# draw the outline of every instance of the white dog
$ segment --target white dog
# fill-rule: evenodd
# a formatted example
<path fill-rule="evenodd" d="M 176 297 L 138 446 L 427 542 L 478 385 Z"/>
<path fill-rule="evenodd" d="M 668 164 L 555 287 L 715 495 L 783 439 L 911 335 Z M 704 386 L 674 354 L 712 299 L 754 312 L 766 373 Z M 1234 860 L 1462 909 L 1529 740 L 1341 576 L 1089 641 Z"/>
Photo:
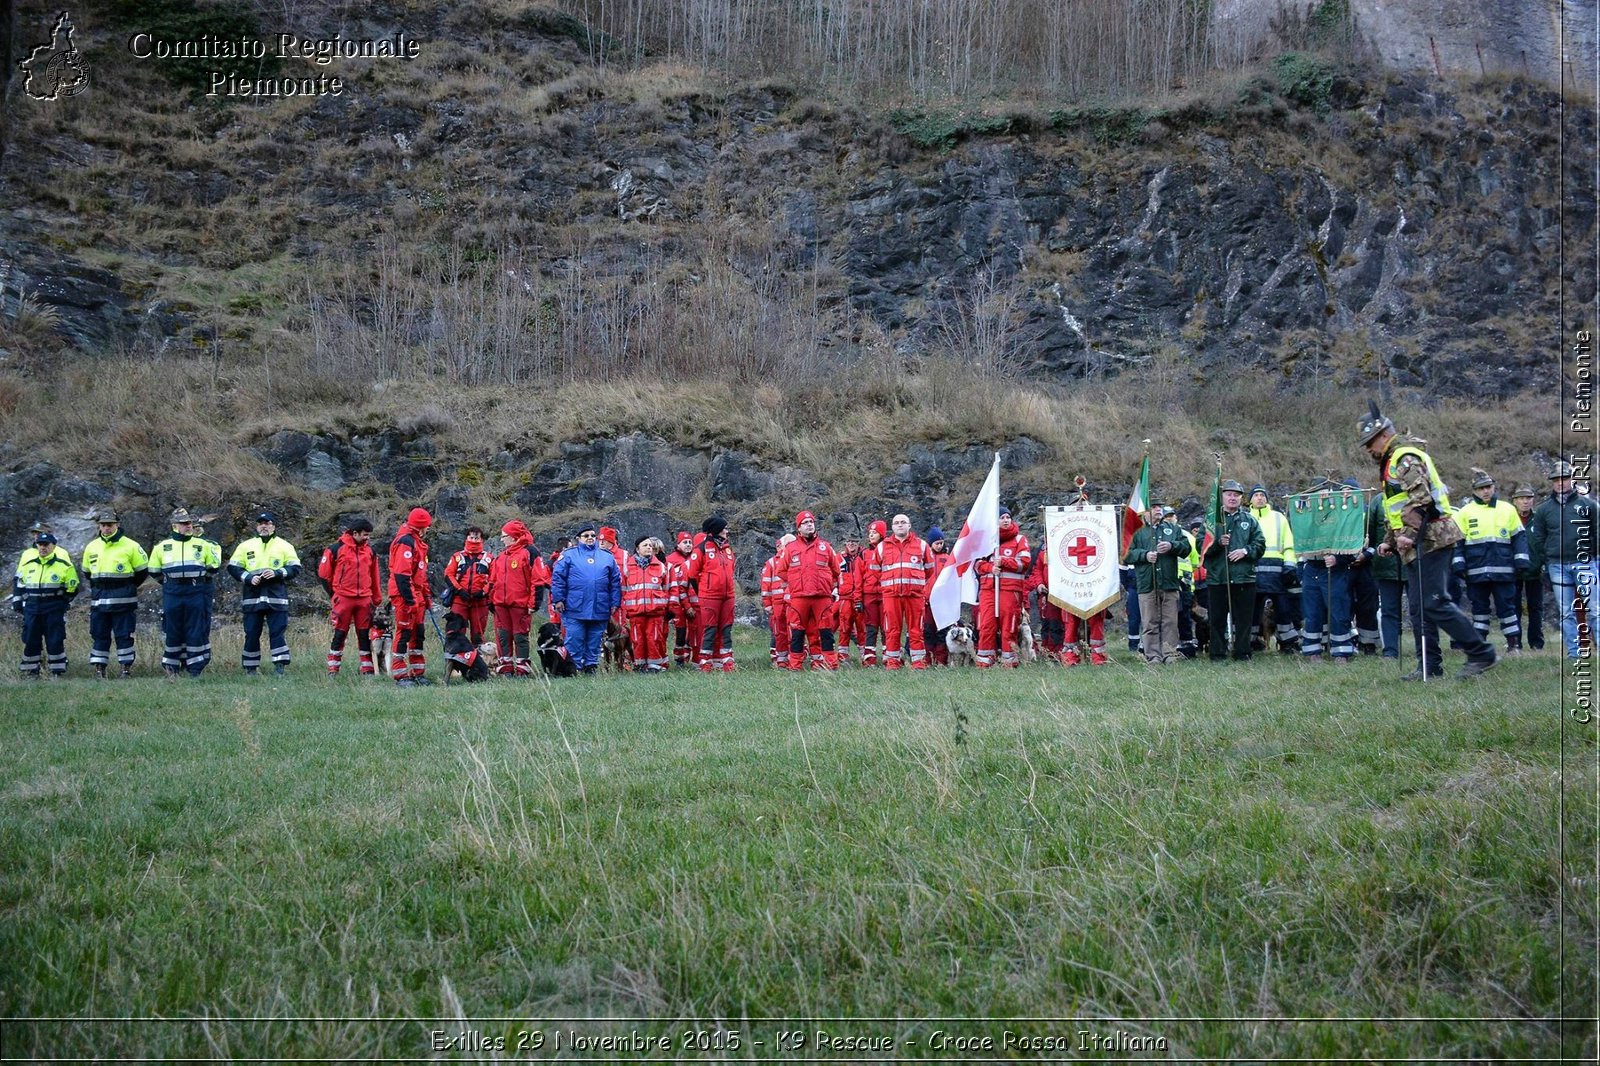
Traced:
<path fill-rule="evenodd" d="M 974 634 L 972 628 L 963 621 L 957 621 L 948 629 L 945 640 L 951 666 L 967 665 L 974 666 L 976 662 Z"/>
<path fill-rule="evenodd" d="M 1016 643 L 1017 650 L 1020 660 L 1025 663 L 1030 663 L 1036 661 L 1037 657 L 1036 643 L 1029 619 L 1024 616 L 1020 622 Z"/>

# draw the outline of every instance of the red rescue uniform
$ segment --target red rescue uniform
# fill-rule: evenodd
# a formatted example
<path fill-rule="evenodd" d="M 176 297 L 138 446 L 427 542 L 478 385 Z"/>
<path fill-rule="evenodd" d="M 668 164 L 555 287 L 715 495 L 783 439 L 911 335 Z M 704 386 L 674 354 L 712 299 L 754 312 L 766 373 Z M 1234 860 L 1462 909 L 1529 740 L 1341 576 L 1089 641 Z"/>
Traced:
<path fill-rule="evenodd" d="M 863 575 L 866 568 L 861 550 L 857 549 L 842 554 L 838 598 L 835 611 L 835 622 L 838 649 L 841 656 L 847 656 L 852 639 L 863 655 L 866 645 L 865 618 L 863 595 Z"/>
<path fill-rule="evenodd" d="M 689 553 L 675 550 L 667 556 L 665 562 L 669 572 L 669 620 L 674 629 L 674 663 L 681 666 L 697 661 L 701 641 L 702 629 L 698 611 L 698 598 L 689 585 L 686 574 Z"/>
<path fill-rule="evenodd" d="M 882 594 L 882 612 L 885 641 L 885 668 L 894 670 L 902 668 L 903 638 L 909 642 L 911 669 L 925 669 L 928 665 L 922 622 L 929 575 L 932 568 L 932 552 L 925 540 L 913 534 L 903 537 L 891 536 L 876 548 Z"/>
<path fill-rule="evenodd" d="M 668 569 L 662 560 L 653 557 L 646 559 L 630 555 L 622 575 L 622 610 L 629 626 L 635 671 L 655 672 L 667 669 L 666 633 L 670 594 Z"/>
<path fill-rule="evenodd" d="M 493 609 L 498 659 L 497 674 L 525 676 L 532 672 L 529 638 L 531 619 L 538 587 L 538 564 L 542 561 L 532 547 L 531 536 L 519 521 L 503 527 L 503 534 L 513 538 L 493 560 L 490 572 L 490 601 Z"/>
<path fill-rule="evenodd" d="M 976 611 L 979 635 L 976 657 L 978 667 L 994 666 L 997 646 L 1001 665 L 1014 668 L 1020 664 L 1012 640 L 1019 626 L 1026 588 L 1026 575 L 1031 559 L 1031 551 L 1026 537 L 1014 526 L 1000 531 L 999 548 L 995 555 L 979 561 L 975 566 L 979 587 L 979 602 Z M 997 619 L 996 577 L 999 573 L 998 615 Z"/>
<path fill-rule="evenodd" d="M 318 567 L 318 576 L 331 598 L 330 621 L 333 633 L 327 660 L 329 674 L 337 674 L 342 664 L 342 653 L 351 625 L 356 626 L 362 675 L 375 673 L 369 633 L 373 612 L 382 602 L 382 587 L 376 555 L 367 541 L 359 541 L 348 531 L 323 552 Z"/>
<path fill-rule="evenodd" d="M 388 592 L 393 609 L 394 621 L 390 661 L 390 675 L 397 680 L 424 676 L 426 667 L 424 619 L 432 600 L 427 578 L 428 549 L 422 535 L 432 521 L 414 527 L 409 520 L 398 528 L 390 546 L 388 563 L 389 571 Z"/>
<path fill-rule="evenodd" d="M 840 580 L 842 558 L 829 542 L 813 534 L 810 538 L 799 537 L 784 547 L 776 560 L 779 579 L 783 582 L 790 626 L 787 664 L 790 670 L 804 669 L 808 645 L 820 651 L 820 662 L 813 658 L 814 665 L 833 671 L 838 665 L 835 637 L 830 616 Z"/>
<path fill-rule="evenodd" d="M 466 621 L 470 639 L 474 645 L 481 643 L 487 626 L 490 606 L 489 596 L 490 574 L 494 556 L 481 548 L 475 551 L 464 547 L 461 551 L 454 553 L 446 565 L 445 579 L 452 592 L 449 610 Z"/>
<path fill-rule="evenodd" d="M 686 566 L 686 577 L 692 589 L 698 594 L 703 631 L 700 666 L 702 671 L 721 670 L 731 673 L 735 667 L 732 649 L 732 630 L 736 590 L 734 553 L 726 540 L 708 536 L 695 547 Z"/>

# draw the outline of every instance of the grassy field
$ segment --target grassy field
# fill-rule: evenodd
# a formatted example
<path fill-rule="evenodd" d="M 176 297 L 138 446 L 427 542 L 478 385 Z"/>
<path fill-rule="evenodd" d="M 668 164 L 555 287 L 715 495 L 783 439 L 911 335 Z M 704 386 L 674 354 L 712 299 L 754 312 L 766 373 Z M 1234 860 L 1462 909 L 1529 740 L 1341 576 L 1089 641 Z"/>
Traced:
<path fill-rule="evenodd" d="M 1106 669 L 775 675 L 752 642 L 740 673 L 511 682 L 409 691 L 348 675 L 331 682 L 307 654 L 289 679 L 243 679 L 229 654 L 199 683 L 0 683 L 8 734 L 0 758 L 0 1013 L 3 1024 L 3 1056 L 271 1057 L 912 1060 L 917 1059 L 1290 1057 L 1593 1057 L 1593 1004 L 1597 979 L 1595 733 L 1563 712 L 1559 660 L 1548 653 L 1511 662 L 1476 684 L 1398 685 L 1395 666 L 1368 659 L 1340 672 L 1267 656 L 1243 668 L 1194 663 L 1152 672 L 1123 656 Z"/>

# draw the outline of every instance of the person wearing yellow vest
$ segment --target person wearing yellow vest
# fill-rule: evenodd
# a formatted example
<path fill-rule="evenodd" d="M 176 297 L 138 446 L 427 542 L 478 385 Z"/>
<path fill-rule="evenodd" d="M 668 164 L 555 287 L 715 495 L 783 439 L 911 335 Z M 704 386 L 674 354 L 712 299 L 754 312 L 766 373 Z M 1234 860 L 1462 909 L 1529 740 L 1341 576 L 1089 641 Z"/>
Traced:
<path fill-rule="evenodd" d="M 1441 630 L 1458 643 L 1469 659 L 1457 676 L 1462 679 L 1478 676 L 1498 663 L 1495 651 L 1481 637 L 1471 621 L 1450 598 L 1448 588 L 1453 548 L 1463 537 L 1452 516 L 1447 489 L 1429 455 L 1414 442 L 1398 440 L 1393 423 L 1381 414 L 1375 402 L 1369 404 L 1369 415 L 1358 420 L 1358 441 L 1379 464 L 1388 532 L 1378 551 L 1381 555 L 1398 554 L 1404 564 L 1413 631 L 1418 637 L 1418 668 L 1403 679 L 1418 680 L 1443 675 L 1439 635 Z"/>
<path fill-rule="evenodd" d="M 162 664 L 167 680 L 174 680 L 185 669 L 191 678 L 198 678 L 211 660 L 210 634 L 212 618 L 214 575 L 222 568 L 221 547 L 198 533 L 195 518 L 184 508 L 179 508 L 170 515 L 172 535 L 155 545 L 150 552 L 149 570 L 152 577 L 162 585 L 164 646 Z"/>
<path fill-rule="evenodd" d="M 1249 511 L 1261 528 L 1266 545 L 1265 554 L 1256 562 L 1256 596 L 1253 619 L 1253 630 L 1260 635 L 1251 643 L 1254 650 L 1265 650 L 1267 634 L 1264 630 L 1265 608 L 1269 600 L 1274 604 L 1275 636 L 1279 651 L 1288 655 L 1299 651 L 1303 618 L 1301 596 L 1295 588 L 1298 584 L 1298 561 L 1295 553 L 1293 536 L 1287 516 L 1271 507 L 1266 487 L 1258 484 L 1252 487 L 1249 497 Z"/>
<path fill-rule="evenodd" d="M 1188 523 L 1187 530 L 1191 544 L 1189 552 L 1179 558 L 1178 565 L 1180 583 L 1178 628 L 1180 637 L 1178 650 L 1185 659 L 1195 658 L 1199 648 L 1193 611 L 1196 601 L 1196 573 L 1201 565 L 1201 547 L 1204 530 L 1203 520 L 1196 518 Z M 1167 507 L 1169 517 L 1176 518 L 1175 508 Z"/>
<path fill-rule="evenodd" d="M 1494 478 L 1484 470 L 1473 468 L 1473 499 L 1456 512 L 1455 518 L 1464 535 L 1452 560 L 1456 571 L 1464 576 L 1474 625 L 1487 641 L 1492 619 L 1498 618 L 1508 654 L 1519 654 L 1522 645 L 1521 628 L 1517 614 L 1516 593 L 1516 575 L 1530 564 L 1527 538 L 1520 515 L 1514 504 L 1497 499 Z M 1491 596 L 1495 611 L 1491 615 Z"/>
<path fill-rule="evenodd" d="M 99 535 L 88 543 L 82 554 L 82 573 L 90 588 L 90 623 L 91 649 L 89 660 L 97 679 L 105 679 L 109 667 L 111 643 L 115 641 L 121 678 L 129 678 L 135 658 L 135 632 L 138 612 L 137 589 L 148 577 L 148 557 L 142 546 L 121 532 L 119 517 L 115 510 L 103 509 L 94 515 Z"/>
<path fill-rule="evenodd" d="M 59 678 L 65 674 L 68 664 L 65 648 L 65 612 L 79 589 L 79 575 L 66 551 L 58 549 L 56 537 L 47 530 L 37 529 L 34 546 L 23 553 L 18 562 L 13 583 L 12 608 L 23 615 L 21 672 L 25 678 L 40 679 L 43 656 L 48 655 L 50 678 Z"/>
<path fill-rule="evenodd" d="M 276 535 L 275 514 L 264 511 L 257 516 L 257 536 L 237 545 L 229 560 L 227 568 L 230 575 L 240 582 L 244 635 L 241 664 L 246 675 L 255 675 L 261 664 L 261 637 L 263 626 L 267 628 L 275 674 L 284 674 L 291 660 L 287 634 L 289 600 L 287 584 L 298 575 L 302 567 L 296 550 L 290 542 Z"/>

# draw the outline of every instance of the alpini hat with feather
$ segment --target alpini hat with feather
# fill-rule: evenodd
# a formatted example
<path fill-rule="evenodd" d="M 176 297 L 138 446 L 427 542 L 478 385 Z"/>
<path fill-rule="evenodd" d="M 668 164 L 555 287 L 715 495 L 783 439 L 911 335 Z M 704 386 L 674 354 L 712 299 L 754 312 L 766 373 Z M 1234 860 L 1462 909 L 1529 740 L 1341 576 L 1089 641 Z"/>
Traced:
<path fill-rule="evenodd" d="M 1358 420 L 1358 444 L 1365 446 L 1385 431 L 1393 431 L 1394 426 L 1391 420 L 1382 415 L 1375 401 L 1369 400 L 1369 413 Z"/>

